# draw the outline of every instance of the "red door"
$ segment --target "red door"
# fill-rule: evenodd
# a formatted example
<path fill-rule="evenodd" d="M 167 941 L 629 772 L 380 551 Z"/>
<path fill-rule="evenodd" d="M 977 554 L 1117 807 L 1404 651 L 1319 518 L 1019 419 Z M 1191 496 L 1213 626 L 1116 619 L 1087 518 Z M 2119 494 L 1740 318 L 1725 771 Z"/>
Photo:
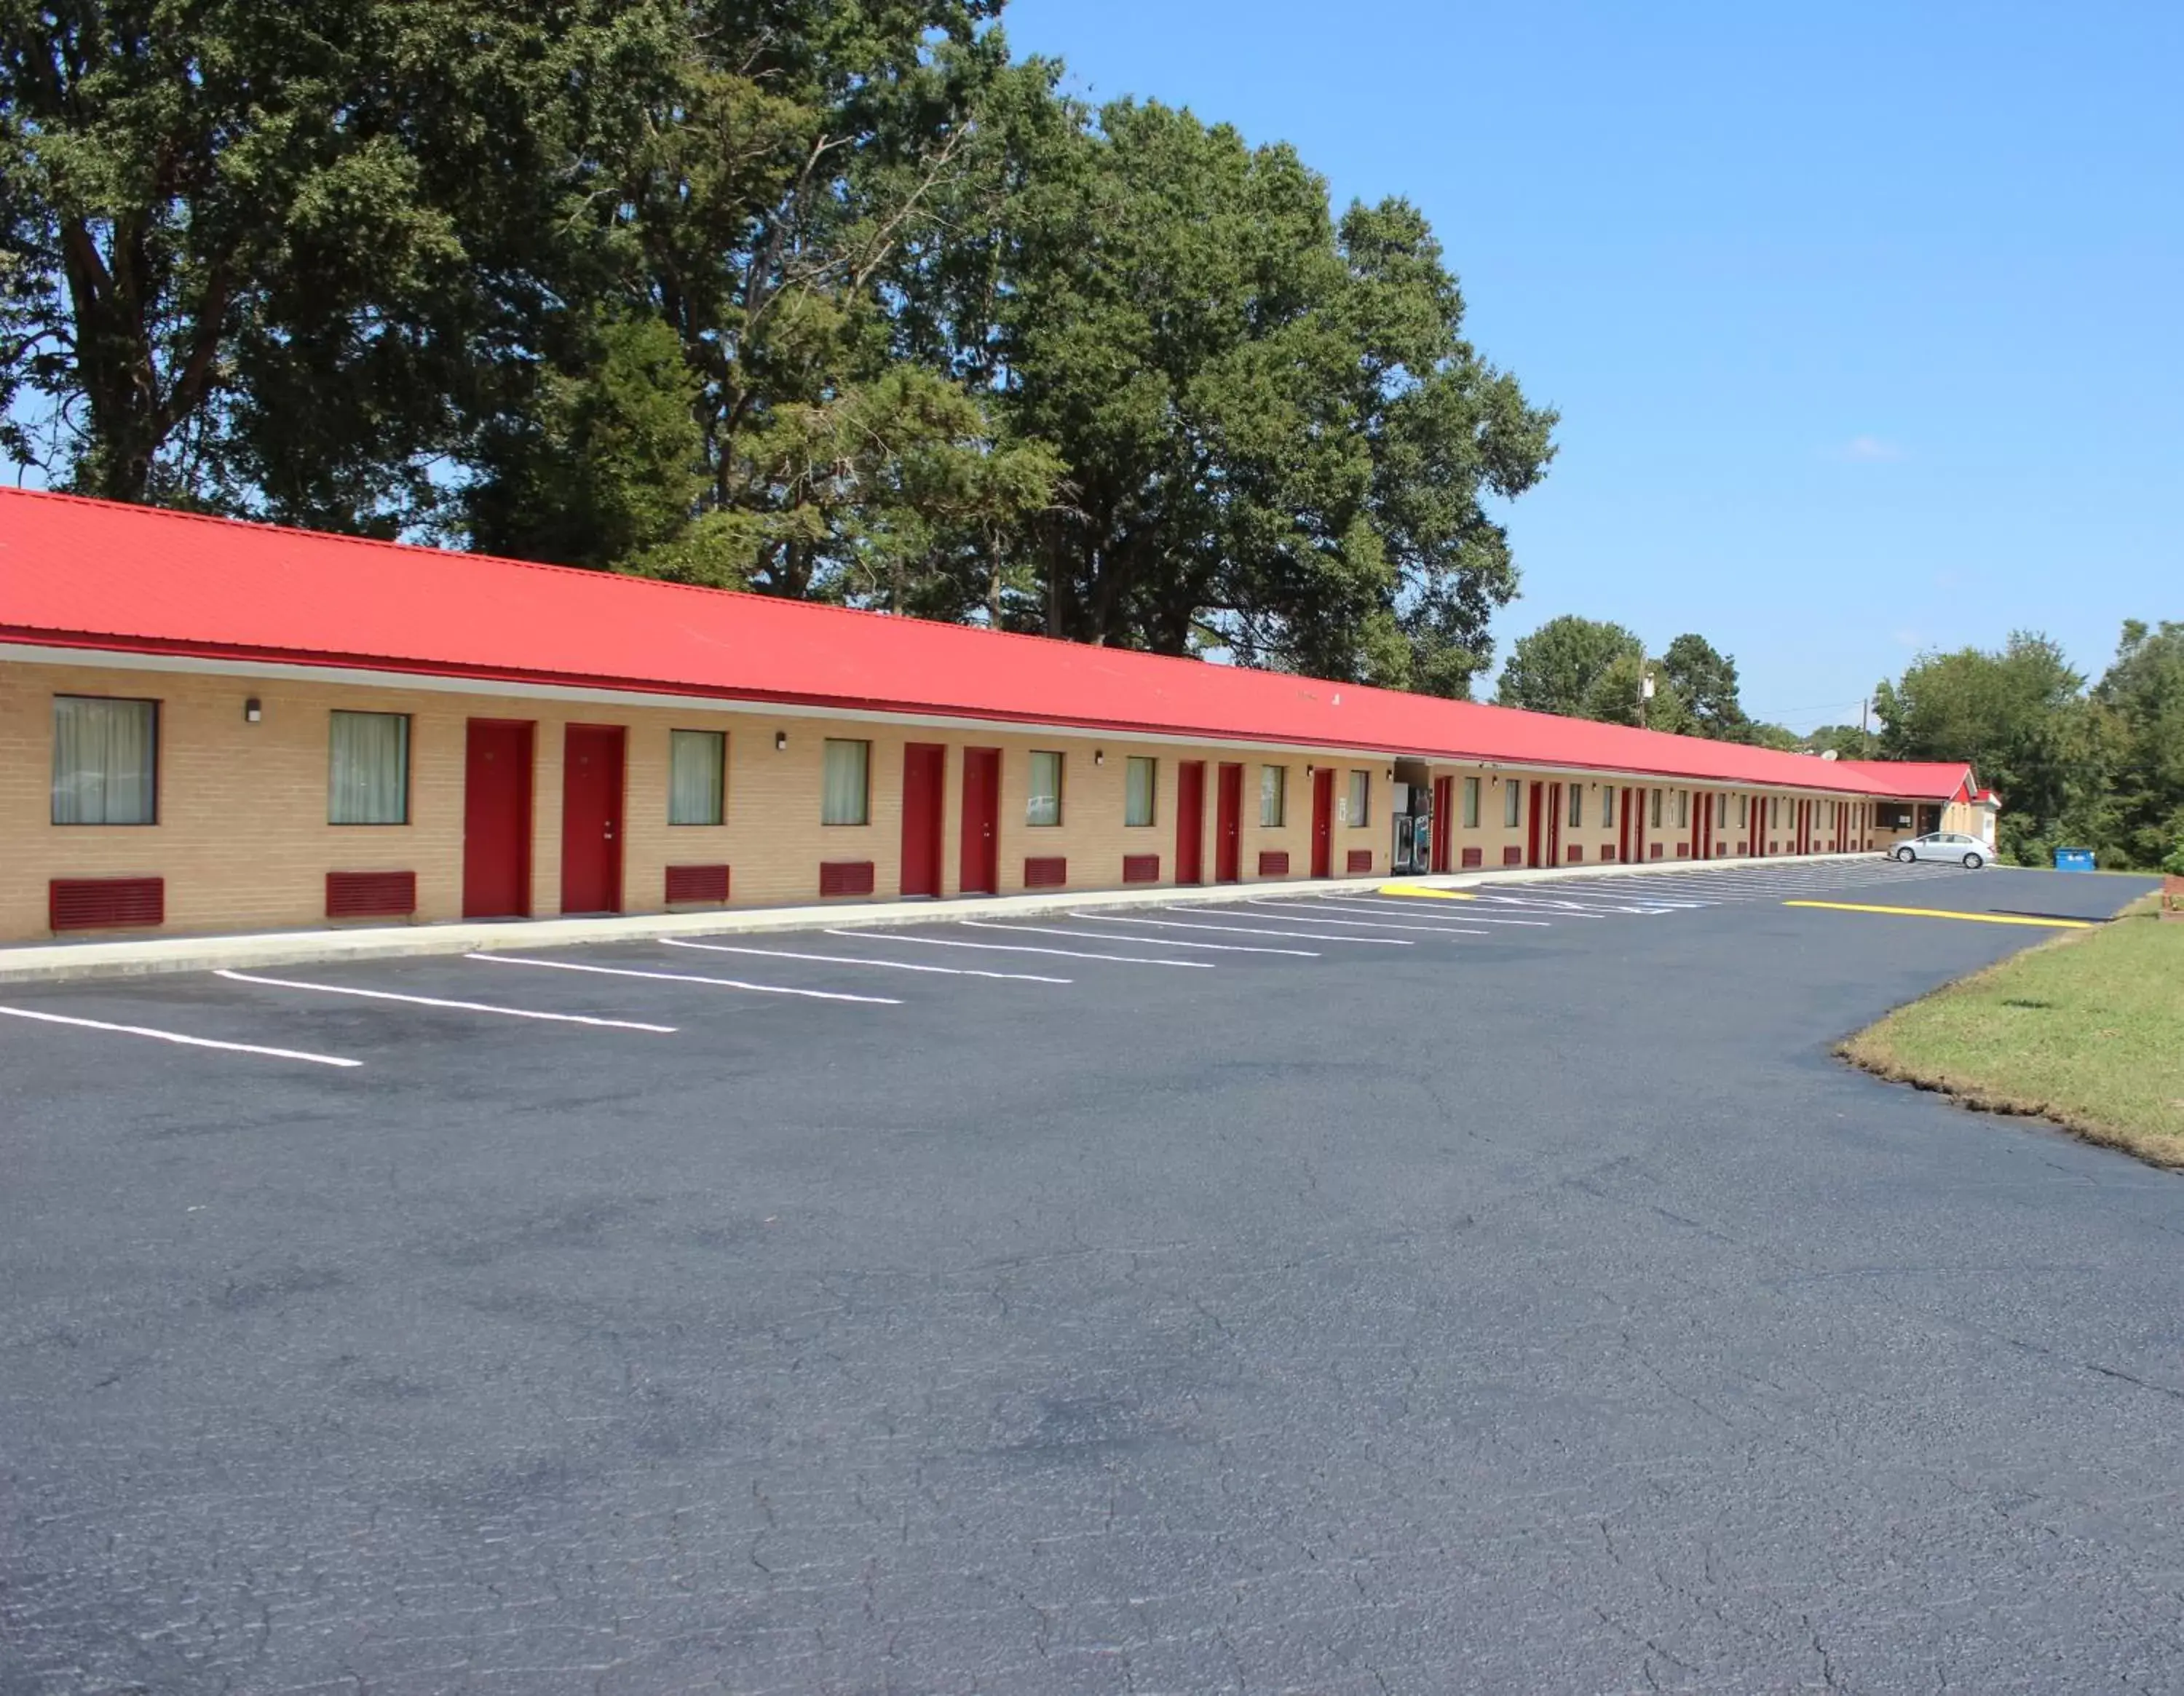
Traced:
<path fill-rule="evenodd" d="M 1563 786 L 1558 782 L 1546 786 L 1546 865 L 1552 866 L 1562 862 L 1562 845 L 1561 841 L 1563 801 Z"/>
<path fill-rule="evenodd" d="M 1203 761 L 1185 761 L 1178 763 L 1178 789 L 1177 808 L 1177 882 L 1180 885 L 1196 885 L 1204 882 L 1203 849 L 1203 825 L 1205 767 Z"/>
<path fill-rule="evenodd" d="M 566 728 L 563 776 L 560 910 L 565 914 L 615 913 L 621 908 L 625 731 L 621 727 L 570 725 Z"/>
<path fill-rule="evenodd" d="M 1543 796 L 1545 786 L 1541 782 L 1532 781 L 1528 797 L 1527 867 L 1538 868 L 1541 865 Z"/>
<path fill-rule="evenodd" d="M 1240 764 L 1224 763 L 1219 765 L 1217 814 L 1216 882 L 1230 883 L 1240 881 L 1240 837 L 1244 769 Z"/>
<path fill-rule="evenodd" d="M 1316 879 L 1332 876 L 1332 839 L 1335 772 L 1331 767 L 1317 767 L 1313 775 L 1311 859 L 1311 876 Z"/>
<path fill-rule="evenodd" d="M 1708 791 L 1698 796 L 1696 842 L 1696 857 L 1703 859 L 1712 857 L 1714 794 Z"/>
<path fill-rule="evenodd" d="M 1454 778 L 1445 776 L 1435 780 L 1431 831 L 1431 869 L 1437 873 L 1446 873 L 1453 870 L 1452 842 L 1454 829 L 1453 814 Z"/>
<path fill-rule="evenodd" d="M 940 744 L 909 743 L 905 746 L 903 784 L 900 892 L 905 897 L 939 897 L 942 894 L 943 815 L 946 749 Z"/>
<path fill-rule="evenodd" d="M 463 915 L 466 918 L 522 917 L 530 915 L 533 732 L 532 723 L 471 720 L 467 726 L 465 811 Z"/>
<path fill-rule="evenodd" d="M 998 892 L 999 846 L 998 823 L 1000 778 L 1000 751 L 994 748 L 965 748 L 964 752 L 960 860 L 960 888 L 963 894 L 993 894 Z"/>

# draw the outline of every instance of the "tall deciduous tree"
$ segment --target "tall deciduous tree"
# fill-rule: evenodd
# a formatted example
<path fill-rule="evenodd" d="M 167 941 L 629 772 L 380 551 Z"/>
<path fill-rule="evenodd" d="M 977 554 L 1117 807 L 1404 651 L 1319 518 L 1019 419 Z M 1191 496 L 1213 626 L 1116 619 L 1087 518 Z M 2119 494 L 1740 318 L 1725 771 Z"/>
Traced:
<path fill-rule="evenodd" d="M 17 407 L 9 451 L 64 486 L 106 497 L 236 510 L 345 527 L 398 525 L 429 498 L 427 459 L 454 445 L 476 342 L 494 320 L 497 280 L 522 267 L 585 103 L 571 89 L 603 91 L 658 19 L 604 0 L 538 6 L 519 0 L 329 0 L 304 8 L 254 0 L 91 0 L 60 6 L 0 1 L 0 398 Z"/>
<path fill-rule="evenodd" d="M 2059 645 L 2042 635 L 2017 631 L 1999 654 L 1975 649 L 1925 655 L 1909 666 L 1897 683 L 1879 685 L 1875 706 L 1884 726 L 1879 739 L 1884 758 L 1969 761 L 2003 798 L 2003 846 L 2020 851 L 2029 842 L 2048 841 L 2067 819 L 2092 826 L 2086 810 L 2098 803 L 2106 783 L 2096 741 L 2099 731 L 2081 693 L 2086 679 L 2070 666 Z"/>
<path fill-rule="evenodd" d="M 1061 492 L 1034 525 L 1032 560 L 1043 594 L 1017 619 L 1057 635 L 1175 653 L 1222 651 L 1242 661 L 1460 693 L 1487 652 L 1486 618 L 1515 588 L 1505 537 L 1484 511 L 1485 496 L 1520 492 L 1544 471 L 1552 421 L 1460 339 L 1461 298 L 1423 218 L 1399 201 L 1331 217 L 1324 184 L 1284 146 L 1251 147 L 1233 131 L 1160 105 L 1120 102 L 1092 114 L 1053 97 L 1050 68 L 1028 66 L 1009 88 L 978 171 L 950 224 L 957 242 L 920 254 L 905 282 L 913 337 L 995 399 L 1007 435 L 1051 443 L 1067 467 Z"/>
<path fill-rule="evenodd" d="M 1687 707 L 1694 733 L 1716 740 L 1748 741 L 1752 723 L 1741 704 L 1737 670 L 1733 659 L 1721 653 L 1702 636 L 1688 633 L 1674 638 L 1662 657 L 1663 676 Z"/>
<path fill-rule="evenodd" d="M 1516 641 L 1499 679 L 1496 699 L 1500 704 L 1572 716 L 1592 716 L 1587 708 L 1608 708 L 1607 684 L 1629 697 L 1630 721 L 1635 722 L 1641 698 L 1645 651 L 1641 638 L 1624 626 L 1608 621 L 1563 614 Z"/>

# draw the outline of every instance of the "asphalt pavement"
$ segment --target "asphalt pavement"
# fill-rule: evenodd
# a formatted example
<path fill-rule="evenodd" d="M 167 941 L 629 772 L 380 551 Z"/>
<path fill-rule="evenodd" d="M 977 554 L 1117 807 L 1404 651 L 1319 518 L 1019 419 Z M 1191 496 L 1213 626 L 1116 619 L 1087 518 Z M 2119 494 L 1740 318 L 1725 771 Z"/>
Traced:
<path fill-rule="evenodd" d="M 2103 917 L 2146 881 L 1869 863 L 1582 880 L 1434 900 L 1364 893 L 1006 919 L 756 937 L 0 988 L 0 1693 L 458 1693 L 2171 1691 L 2184 1688 L 2184 1189 L 2175 1175 L 1847 1070 L 1830 1045 L 1891 1006 L 2052 933 L 2045 926 L 1856 909 L 1874 905 L 2036 920 Z"/>

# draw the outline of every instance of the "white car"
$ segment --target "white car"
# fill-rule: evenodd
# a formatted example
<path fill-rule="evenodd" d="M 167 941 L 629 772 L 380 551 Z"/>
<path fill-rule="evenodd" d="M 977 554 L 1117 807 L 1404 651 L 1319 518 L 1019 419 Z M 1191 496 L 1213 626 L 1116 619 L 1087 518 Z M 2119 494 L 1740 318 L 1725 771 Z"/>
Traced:
<path fill-rule="evenodd" d="M 1937 860 L 1958 863 L 1972 870 L 1985 866 L 1992 851 L 1983 839 L 1964 833 L 1933 832 L 1903 842 L 1894 851 L 1895 859 L 1907 864 L 1919 860 Z"/>

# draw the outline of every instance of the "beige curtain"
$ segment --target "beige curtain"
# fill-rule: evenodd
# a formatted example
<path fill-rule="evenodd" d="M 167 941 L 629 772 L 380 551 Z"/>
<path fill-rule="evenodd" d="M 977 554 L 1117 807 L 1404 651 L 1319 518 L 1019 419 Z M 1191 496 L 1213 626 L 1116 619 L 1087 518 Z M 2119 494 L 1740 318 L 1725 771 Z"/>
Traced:
<path fill-rule="evenodd" d="M 55 825 L 142 825 L 155 823 L 157 709 L 155 702 L 58 696 L 55 698 L 52 816 Z"/>

